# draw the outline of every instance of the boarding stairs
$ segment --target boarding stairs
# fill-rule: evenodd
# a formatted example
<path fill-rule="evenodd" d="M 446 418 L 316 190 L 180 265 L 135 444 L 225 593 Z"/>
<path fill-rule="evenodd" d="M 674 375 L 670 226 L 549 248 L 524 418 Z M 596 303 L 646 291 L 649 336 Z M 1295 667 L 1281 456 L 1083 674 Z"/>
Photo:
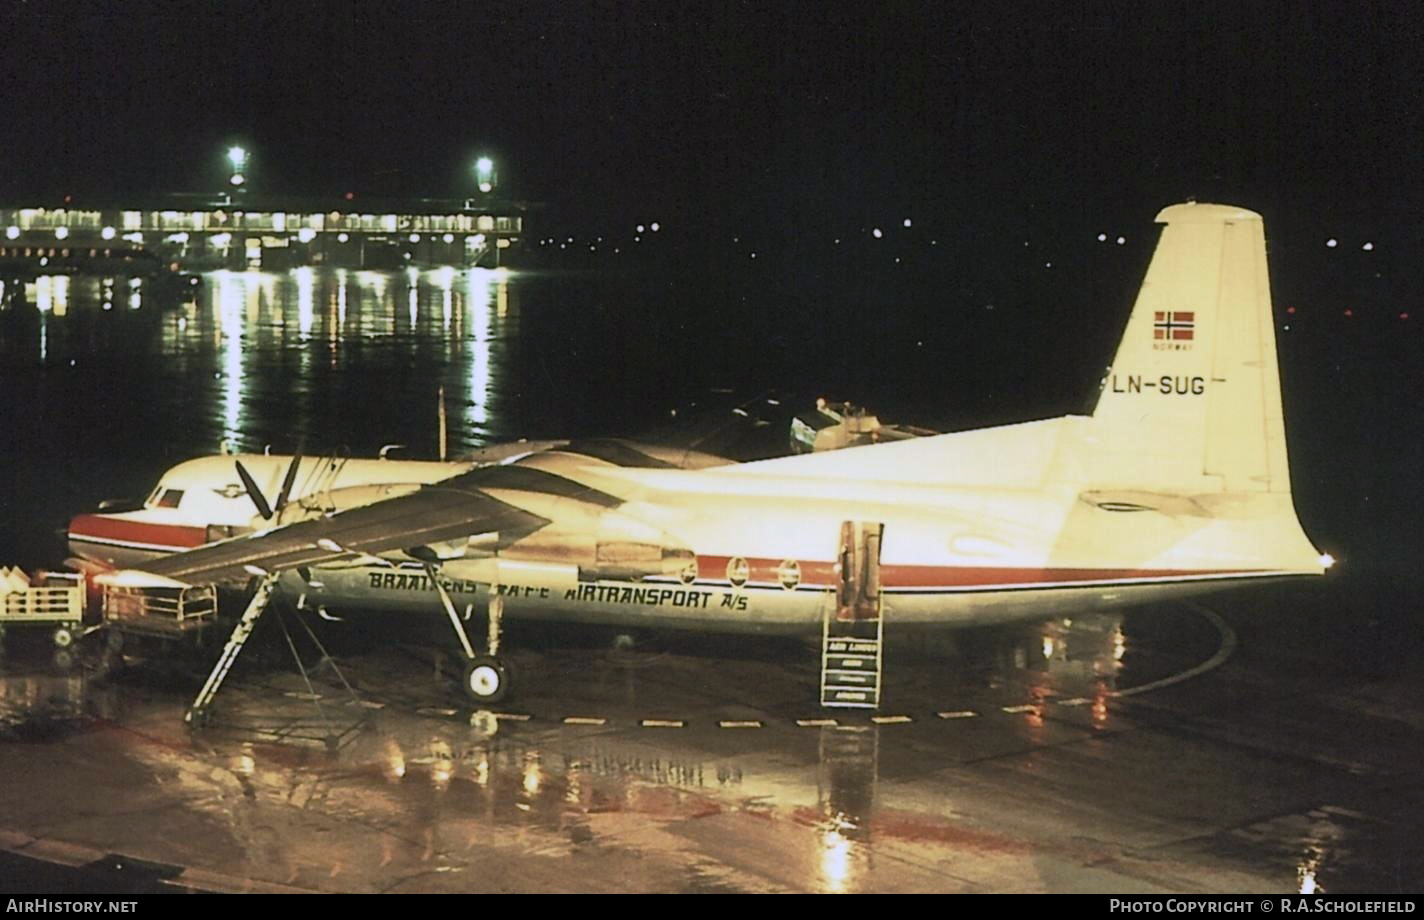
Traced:
<path fill-rule="evenodd" d="M 880 706 L 882 688 L 884 621 L 881 603 L 879 564 L 883 524 L 847 521 L 842 525 L 837 567 L 838 580 L 834 606 L 828 603 L 823 612 L 820 700 L 823 707 L 876 709 Z"/>

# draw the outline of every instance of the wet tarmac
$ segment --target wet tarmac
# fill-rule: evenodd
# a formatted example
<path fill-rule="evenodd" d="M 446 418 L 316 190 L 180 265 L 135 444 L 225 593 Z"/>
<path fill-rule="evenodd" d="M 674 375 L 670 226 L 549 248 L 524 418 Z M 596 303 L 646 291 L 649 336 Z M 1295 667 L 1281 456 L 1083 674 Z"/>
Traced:
<path fill-rule="evenodd" d="M 181 721 L 204 670 L 198 660 L 125 655 L 122 665 L 94 648 L 58 665 L 41 638 L 10 637 L 0 676 L 0 832 L 7 886 L 46 878 L 34 866 L 71 867 L 75 890 L 552 891 L 936 891 L 1253 892 L 1414 890 L 1424 875 L 1424 854 L 1414 834 L 1423 805 L 1424 714 L 1412 661 L 1362 675 L 1331 611 L 1330 590 L 1277 585 L 1213 600 L 1043 626 L 950 633 L 888 633 L 887 696 L 879 713 L 817 708 L 815 643 L 660 634 L 613 642 L 609 633 L 527 628 L 509 634 L 518 692 L 495 713 L 472 713 L 459 695 L 438 622 L 320 624 L 335 669 L 306 650 L 310 686 L 285 651 L 278 626 L 245 654 L 205 729 L 189 731 Z"/>

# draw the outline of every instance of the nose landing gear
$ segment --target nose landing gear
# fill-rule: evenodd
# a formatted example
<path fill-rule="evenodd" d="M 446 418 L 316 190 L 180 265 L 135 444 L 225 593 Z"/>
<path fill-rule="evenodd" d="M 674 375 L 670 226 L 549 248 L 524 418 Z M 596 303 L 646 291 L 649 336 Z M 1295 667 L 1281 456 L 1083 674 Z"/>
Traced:
<path fill-rule="evenodd" d="M 480 704 L 492 704 L 504 699 L 508 692 L 510 683 L 508 667 L 498 655 L 502 630 L 503 597 L 499 594 L 498 585 L 490 584 L 487 611 L 488 625 L 485 652 L 476 652 L 466 632 L 464 625 L 451 597 L 441 580 L 436 565 L 427 561 L 424 568 L 439 597 L 466 658 L 462 686 L 467 696 L 474 702 Z"/>

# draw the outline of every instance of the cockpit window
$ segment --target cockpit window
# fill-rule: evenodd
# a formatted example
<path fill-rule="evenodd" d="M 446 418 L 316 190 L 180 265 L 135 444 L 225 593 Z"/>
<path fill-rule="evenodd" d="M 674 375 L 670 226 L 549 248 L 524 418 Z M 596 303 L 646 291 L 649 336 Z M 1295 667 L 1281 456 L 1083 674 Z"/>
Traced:
<path fill-rule="evenodd" d="M 167 508 L 177 508 L 184 494 L 184 490 L 172 489 L 165 489 L 159 497 L 156 503 L 156 507 Z"/>

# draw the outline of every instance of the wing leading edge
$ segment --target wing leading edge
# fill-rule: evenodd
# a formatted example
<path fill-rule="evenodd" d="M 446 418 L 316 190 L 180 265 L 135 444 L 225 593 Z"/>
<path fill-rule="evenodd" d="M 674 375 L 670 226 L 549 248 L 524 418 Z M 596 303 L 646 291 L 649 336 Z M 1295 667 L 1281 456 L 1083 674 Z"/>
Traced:
<path fill-rule="evenodd" d="M 604 504 L 617 503 L 617 499 L 558 476 L 536 470 L 507 467 L 485 467 L 426 486 L 413 493 L 332 514 L 234 538 L 144 564 L 144 572 L 193 584 L 232 582 L 249 578 L 256 569 L 269 572 L 453 541 L 484 534 L 499 534 L 496 546 L 520 539 L 548 525 L 551 520 L 490 496 L 482 490 L 487 487 L 513 488 Z"/>

